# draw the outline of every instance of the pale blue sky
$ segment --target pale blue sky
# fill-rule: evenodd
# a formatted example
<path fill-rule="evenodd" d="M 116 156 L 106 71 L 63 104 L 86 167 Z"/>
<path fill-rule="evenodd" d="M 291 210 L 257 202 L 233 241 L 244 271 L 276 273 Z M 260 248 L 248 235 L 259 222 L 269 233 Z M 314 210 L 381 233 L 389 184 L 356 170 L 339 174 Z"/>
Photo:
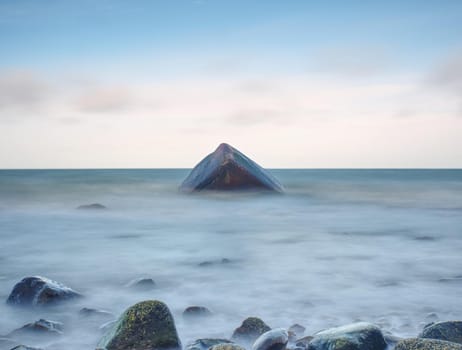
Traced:
<path fill-rule="evenodd" d="M 393 1 L 248 1 L 198 0 L 132 1 L 0 0 L 0 128 L 4 130 L 0 150 L 0 167 L 176 167 L 191 166 L 221 141 L 228 142 L 262 160 L 263 165 L 278 167 L 462 167 L 462 122 L 462 0 Z"/>

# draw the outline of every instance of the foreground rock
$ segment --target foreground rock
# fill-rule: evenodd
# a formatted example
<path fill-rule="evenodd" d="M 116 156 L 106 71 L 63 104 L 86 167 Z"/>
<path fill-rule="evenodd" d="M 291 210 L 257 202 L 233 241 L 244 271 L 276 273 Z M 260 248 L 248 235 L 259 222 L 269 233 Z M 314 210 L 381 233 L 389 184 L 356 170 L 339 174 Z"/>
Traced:
<path fill-rule="evenodd" d="M 15 347 L 10 350 L 43 350 L 40 348 L 31 347 L 23 345 L 19 345 Z"/>
<path fill-rule="evenodd" d="M 98 344 L 97 349 L 114 350 L 181 350 L 181 344 L 176 329 L 173 318 L 167 306 L 163 302 L 151 300 L 153 301 L 144 301 L 136 304 L 125 311 L 114 325 L 110 327 Z"/>
<path fill-rule="evenodd" d="M 449 342 L 435 339 L 431 339 L 411 338 L 412 339 L 407 339 L 399 341 L 396 346 L 394 350 L 462 350 L 462 345 L 457 343 Z"/>
<path fill-rule="evenodd" d="M 308 345 L 308 350 L 384 350 L 387 346 L 382 333 L 379 328 L 371 324 L 363 322 L 361 322 L 330 329 L 315 334 L 314 337 Z"/>
<path fill-rule="evenodd" d="M 253 345 L 252 350 L 284 350 L 289 340 L 288 332 L 284 329 L 280 328 L 278 329 L 274 329 L 264 333 L 257 339 Z"/>
<path fill-rule="evenodd" d="M 249 317 L 243 321 L 240 327 L 236 328 L 230 340 L 237 342 L 237 343 L 246 345 L 253 344 L 257 338 L 261 336 L 263 333 L 267 332 L 272 329 L 265 323 L 260 319 L 256 317 Z"/>
<path fill-rule="evenodd" d="M 41 319 L 35 322 L 27 324 L 20 328 L 15 330 L 7 336 L 13 338 L 18 338 L 26 336 L 52 336 L 61 335 L 63 331 L 63 324 L 59 322 L 52 321 L 43 319 Z"/>
<path fill-rule="evenodd" d="M 448 321 L 444 322 L 439 322 L 430 324 L 425 327 L 422 332 L 419 336 L 421 338 L 427 338 L 443 340 L 457 343 L 462 344 L 462 321 Z"/>
<path fill-rule="evenodd" d="M 213 315 L 212 314 L 212 313 L 208 308 L 201 306 L 191 306 L 186 308 L 183 312 L 183 317 L 186 319 L 201 318 L 205 317 Z"/>
<path fill-rule="evenodd" d="M 23 306 L 32 305 L 43 305 L 52 304 L 58 302 L 82 296 L 79 293 L 68 287 L 62 284 L 40 276 L 35 276 L 25 278 L 15 285 L 6 302 L 11 305 L 19 305 Z"/>
<path fill-rule="evenodd" d="M 211 347 L 215 345 L 222 344 L 232 344 L 231 340 L 224 339 L 204 338 L 202 339 L 198 339 L 193 342 L 189 343 L 186 347 L 185 350 L 207 350 Z"/>
<path fill-rule="evenodd" d="M 227 190 L 263 190 L 268 191 L 283 192 L 283 187 L 271 174 L 236 149 L 227 144 L 221 143 L 217 149 L 202 160 L 191 172 L 181 185 L 180 190 L 186 192 L 190 192 L 208 190 L 222 191 Z"/>

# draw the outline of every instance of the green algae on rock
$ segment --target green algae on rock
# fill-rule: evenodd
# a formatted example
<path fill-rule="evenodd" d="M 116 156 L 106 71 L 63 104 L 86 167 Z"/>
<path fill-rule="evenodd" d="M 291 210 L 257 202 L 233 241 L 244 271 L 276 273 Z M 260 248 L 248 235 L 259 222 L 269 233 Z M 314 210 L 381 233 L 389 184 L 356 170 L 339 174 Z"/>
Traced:
<path fill-rule="evenodd" d="M 129 308 L 122 314 L 118 320 L 106 333 L 100 341 L 96 350 L 181 350 L 181 343 L 177 333 L 173 317 L 170 312 L 166 304 L 160 301 L 152 300 L 140 302 L 134 305 Z"/>
<path fill-rule="evenodd" d="M 398 342 L 394 350 L 462 350 L 462 345 L 457 343 L 434 339 L 416 338 L 411 338 L 409 339 L 405 339 Z"/>
<path fill-rule="evenodd" d="M 382 333 L 378 327 L 372 324 L 364 322 L 360 322 L 344 326 L 325 330 L 315 334 L 308 346 L 308 350 L 384 350 L 387 346 Z"/>
<path fill-rule="evenodd" d="M 249 317 L 244 320 L 242 324 L 237 328 L 235 330 L 230 340 L 240 343 L 249 344 L 253 344 L 258 337 L 271 329 L 268 325 L 259 318 L 255 317 Z"/>
<path fill-rule="evenodd" d="M 425 327 L 419 336 L 419 338 L 428 338 L 448 341 L 457 343 L 462 344 L 462 321 L 447 321 L 445 322 L 439 322 L 430 324 Z"/>

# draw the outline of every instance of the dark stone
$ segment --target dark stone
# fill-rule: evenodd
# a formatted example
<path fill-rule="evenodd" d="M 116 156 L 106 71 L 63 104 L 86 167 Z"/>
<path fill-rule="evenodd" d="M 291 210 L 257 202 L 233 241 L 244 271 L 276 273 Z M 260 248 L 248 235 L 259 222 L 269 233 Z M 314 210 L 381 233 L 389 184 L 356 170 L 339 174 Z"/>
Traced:
<path fill-rule="evenodd" d="M 93 203 L 91 204 L 81 205 L 77 207 L 77 209 L 82 210 L 96 210 L 107 209 L 104 205 L 97 203 Z"/>
<path fill-rule="evenodd" d="M 11 349 L 12 350 L 43 350 L 40 348 L 31 347 L 23 345 L 18 345 Z"/>
<path fill-rule="evenodd" d="M 109 328 L 98 344 L 97 349 L 114 350 L 181 350 L 181 344 L 178 336 L 173 318 L 168 308 L 163 302 L 151 300 L 138 303 L 127 309 L 113 326 Z"/>
<path fill-rule="evenodd" d="M 443 340 L 457 343 L 462 344 L 462 321 L 447 321 L 445 322 L 438 322 L 427 325 L 423 330 L 419 336 L 419 338 L 427 338 Z"/>
<path fill-rule="evenodd" d="M 449 342 L 441 340 L 433 339 L 412 338 L 410 339 L 405 339 L 398 342 L 394 350 L 462 350 L 462 345 L 457 343 Z"/>
<path fill-rule="evenodd" d="M 387 346 L 382 333 L 377 326 L 364 322 L 360 322 L 344 326 L 330 329 L 316 333 L 311 341 L 308 345 L 308 350 L 385 350 Z"/>
<path fill-rule="evenodd" d="M 129 288 L 135 289 L 139 291 L 148 291 L 153 289 L 157 286 L 156 285 L 155 281 L 151 278 L 141 278 L 131 281 L 128 285 Z"/>
<path fill-rule="evenodd" d="M 203 338 L 205 339 L 198 339 L 193 342 L 190 343 L 186 346 L 185 350 L 207 350 L 211 347 L 215 345 L 222 344 L 232 344 L 231 340 L 223 339 Z"/>
<path fill-rule="evenodd" d="M 246 345 L 253 344 L 258 337 L 271 329 L 269 326 L 260 319 L 256 317 L 250 317 L 245 319 L 239 327 L 235 329 L 233 334 L 230 340 L 237 342 L 237 343 Z"/>
<path fill-rule="evenodd" d="M 207 308 L 202 306 L 190 306 L 183 311 L 183 317 L 187 319 L 201 317 L 206 317 L 212 315 L 211 311 Z"/>
<path fill-rule="evenodd" d="M 23 306 L 32 305 L 44 305 L 53 304 L 59 301 L 67 300 L 81 296 L 79 293 L 60 283 L 38 276 L 33 277 L 27 277 L 25 278 L 15 285 L 6 302 L 11 305 L 19 305 Z"/>
<path fill-rule="evenodd" d="M 252 350 L 284 350 L 289 340 L 288 333 L 285 329 L 280 328 L 278 329 L 274 329 L 264 333 L 256 340 L 252 347 Z"/>
<path fill-rule="evenodd" d="M 180 190 L 184 192 L 191 192 L 207 190 L 219 191 L 240 190 L 257 190 L 283 192 L 283 188 L 279 182 L 267 171 L 233 147 L 222 142 L 215 151 L 207 156 L 198 164 L 195 167 L 181 185 Z"/>
<path fill-rule="evenodd" d="M 24 325 L 24 326 L 11 332 L 7 337 L 17 338 L 27 336 L 54 336 L 61 335 L 63 331 L 63 324 L 59 322 L 51 321 L 43 319 L 38 320 L 38 321 Z"/>

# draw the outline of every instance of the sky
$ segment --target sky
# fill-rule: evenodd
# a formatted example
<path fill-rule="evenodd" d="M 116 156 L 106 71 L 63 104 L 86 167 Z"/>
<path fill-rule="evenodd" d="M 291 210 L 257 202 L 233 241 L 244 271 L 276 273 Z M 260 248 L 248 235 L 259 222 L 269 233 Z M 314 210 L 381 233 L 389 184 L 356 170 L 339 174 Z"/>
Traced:
<path fill-rule="evenodd" d="M 462 168 L 462 0 L 397 1 L 313 0 L 113 0 L 0 0 L 0 168 L 172 168 L 192 167 L 222 142 L 230 143 L 266 168 Z"/>

